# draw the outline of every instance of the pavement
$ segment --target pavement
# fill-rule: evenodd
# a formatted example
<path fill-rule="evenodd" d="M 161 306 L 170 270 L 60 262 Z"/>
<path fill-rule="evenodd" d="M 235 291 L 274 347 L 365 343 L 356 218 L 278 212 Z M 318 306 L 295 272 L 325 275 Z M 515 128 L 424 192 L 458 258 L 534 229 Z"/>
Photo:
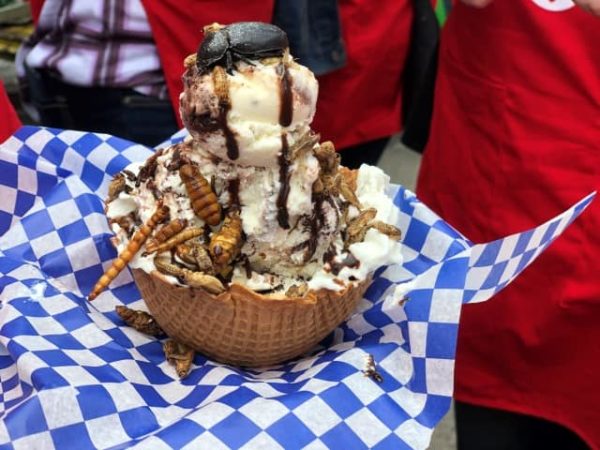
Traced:
<path fill-rule="evenodd" d="M 379 162 L 378 166 L 390 175 L 392 183 L 401 184 L 414 192 L 421 158 L 420 154 L 417 153 L 404 146 L 400 141 L 398 136 L 394 136 L 388 144 Z M 454 412 L 452 408 L 435 430 L 432 439 L 430 447 L 431 450 L 456 450 L 456 436 L 454 416 Z"/>

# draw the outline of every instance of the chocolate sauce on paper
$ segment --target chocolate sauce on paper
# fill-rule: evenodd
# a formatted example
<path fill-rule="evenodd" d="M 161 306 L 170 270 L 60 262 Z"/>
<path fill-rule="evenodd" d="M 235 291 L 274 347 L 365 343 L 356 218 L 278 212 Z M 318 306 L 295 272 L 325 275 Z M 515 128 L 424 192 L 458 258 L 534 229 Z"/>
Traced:
<path fill-rule="evenodd" d="M 293 116 L 293 103 L 292 80 L 289 74 L 287 66 L 282 63 L 277 66 L 277 73 L 280 77 L 280 99 L 281 97 L 279 120 L 280 125 L 286 127 L 291 124 Z"/>
<path fill-rule="evenodd" d="M 290 180 L 289 165 L 290 165 L 289 156 L 289 147 L 287 139 L 287 136 L 284 132 L 281 137 L 282 145 L 281 153 L 278 158 L 278 162 L 280 167 L 280 171 L 279 176 L 281 185 L 276 202 L 276 205 L 278 209 L 277 214 L 277 219 L 280 226 L 285 229 L 290 229 L 289 220 L 289 215 L 287 207 L 287 202 L 290 188 L 289 184 Z"/>

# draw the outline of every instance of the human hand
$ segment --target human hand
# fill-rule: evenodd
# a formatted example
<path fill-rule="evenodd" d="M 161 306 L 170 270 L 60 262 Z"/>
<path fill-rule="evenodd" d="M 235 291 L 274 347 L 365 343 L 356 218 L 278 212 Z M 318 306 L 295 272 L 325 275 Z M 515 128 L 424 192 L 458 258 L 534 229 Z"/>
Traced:
<path fill-rule="evenodd" d="M 463 3 L 473 7 L 480 8 L 482 8 L 486 6 L 492 2 L 492 0 L 462 0 Z M 593 1 L 595 0 L 591 0 L 589 1 Z M 580 0 L 583 1 L 585 0 Z"/>
<path fill-rule="evenodd" d="M 573 0 L 573 1 L 576 5 L 589 12 L 597 17 L 600 17 L 600 0 Z"/>

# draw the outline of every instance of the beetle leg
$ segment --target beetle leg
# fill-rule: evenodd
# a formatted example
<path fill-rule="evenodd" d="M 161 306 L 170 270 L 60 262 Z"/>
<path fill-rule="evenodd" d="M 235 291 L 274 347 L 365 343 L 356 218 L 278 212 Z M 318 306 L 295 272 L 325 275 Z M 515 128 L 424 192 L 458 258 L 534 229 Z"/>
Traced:
<path fill-rule="evenodd" d="M 236 52 L 234 52 L 234 54 L 237 59 L 242 61 L 248 64 L 248 65 L 255 66 L 255 63 L 250 59 L 244 55 L 240 53 Z"/>
<path fill-rule="evenodd" d="M 226 52 L 226 70 L 229 75 L 232 75 L 233 73 L 233 67 L 234 69 L 233 62 L 232 53 L 230 49 L 229 48 Z"/>

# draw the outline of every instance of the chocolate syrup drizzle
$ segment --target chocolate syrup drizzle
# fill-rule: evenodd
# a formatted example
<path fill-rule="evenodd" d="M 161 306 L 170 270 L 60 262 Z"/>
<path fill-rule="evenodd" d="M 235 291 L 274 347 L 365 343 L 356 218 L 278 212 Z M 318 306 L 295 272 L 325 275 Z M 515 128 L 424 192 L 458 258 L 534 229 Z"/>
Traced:
<path fill-rule="evenodd" d="M 240 182 L 239 177 L 235 179 L 229 180 L 228 184 L 229 200 L 229 208 L 232 210 L 239 210 L 241 205 L 239 195 L 239 188 Z"/>
<path fill-rule="evenodd" d="M 321 193 L 312 193 L 312 202 L 314 206 L 312 214 L 309 216 L 304 216 L 302 225 L 309 236 L 307 240 L 297 245 L 292 248 L 292 253 L 299 251 L 304 249 L 303 261 L 308 262 L 312 257 L 316 251 L 318 243 L 319 234 L 319 230 L 324 224 L 326 219 L 323 209 L 323 202 L 327 200 L 325 196 Z"/>
<path fill-rule="evenodd" d="M 170 163 L 166 166 L 169 171 L 175 171 L 180 169 L 184 162 L 181 156 L 181 150 L 183 143 L 182 145 L 181 143 L 176 145 L 172 155 Z"/>
<path fill-rule="evenodd" d="M 281 152 L 278 158 L 278 162 L 280 167 L 279 176 L 281 185 L 276 202 L 276 205 L 278 209 L 277 214 L 277 219 L 280 226 L 284 229 L 290 229 L 289 220 L 289 215 L 287 207 L 287 202 L 290 188 L 289 184 L 290 180 L 289 165 L 290 165 L 289 156 L 289 147 L 287 139 L 287 134 L 283 133 L 281 137 L 282 147 Z"/>
<path fill-rule="evenodd" d="M 287 66 L 283 63 L 282 63 L 277 66 L 277 73 L 280 77 L 280 92 L 281 102 L 279 120 L 280 125 L 286 127 L 291 124 L 293 115 L 293 103 L 292 84 L 292 80 L 289 74 Z"/>
<path fill-rule="evenodd" d="M 239 157 L 239 148 L 234 134 L 229 127 L 227 121 L 227 115 L 231 107 L 229 101 L 224 99 L 219 99 L 219 112 L 218 121 L 223 132 L 225 138 L 227 150 L 227 155 L 230 160 L 237 160 Z"/>
<path fill-rule="evenodd" d="M 140 170 L 137 177 L 136 181 L 135 186 L 138 187 L 145 181 L 150 178 L 154 177 L 157 166 L 157 160 L 163 153 L 165 149 L 159 149 L 150 157 L 146 161 L 144 165 Z"/>

